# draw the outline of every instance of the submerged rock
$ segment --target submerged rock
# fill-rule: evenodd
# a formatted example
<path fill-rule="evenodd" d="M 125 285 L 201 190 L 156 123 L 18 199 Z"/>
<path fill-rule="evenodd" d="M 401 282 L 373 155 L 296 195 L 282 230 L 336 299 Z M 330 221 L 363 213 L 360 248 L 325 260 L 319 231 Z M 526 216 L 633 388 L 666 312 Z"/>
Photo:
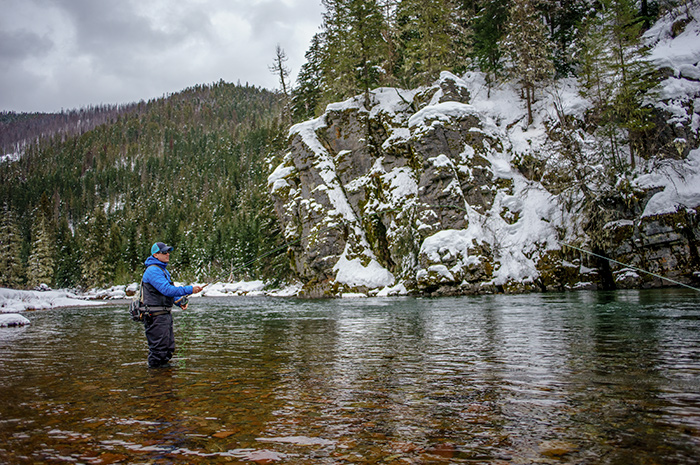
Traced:
<path fill-rule="evenodd" d="M 565 441 L 557 440 L 548 440 L 550 441 L 545 441 L 539 444 L 539 449 L 541 454 L 548 457 L 556 458 L 560 458 L 570 454 L 577 451 L 578 447 L 571 443 Z"/>

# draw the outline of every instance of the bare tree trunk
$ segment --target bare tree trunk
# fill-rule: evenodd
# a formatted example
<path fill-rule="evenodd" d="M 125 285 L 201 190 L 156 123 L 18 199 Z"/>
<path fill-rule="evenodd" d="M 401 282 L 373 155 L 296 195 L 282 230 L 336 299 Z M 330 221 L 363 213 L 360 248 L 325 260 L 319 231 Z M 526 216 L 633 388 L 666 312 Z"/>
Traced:
<path fill-rule="evenodd" d="M 533 96 L 534 92 L 531 84 L 527 84 L 525 88 L 526 93 L 526 97 L 528 117 L 528 126 L 532 125 L 533 121 L 532 108 L 532 104 Z"/>

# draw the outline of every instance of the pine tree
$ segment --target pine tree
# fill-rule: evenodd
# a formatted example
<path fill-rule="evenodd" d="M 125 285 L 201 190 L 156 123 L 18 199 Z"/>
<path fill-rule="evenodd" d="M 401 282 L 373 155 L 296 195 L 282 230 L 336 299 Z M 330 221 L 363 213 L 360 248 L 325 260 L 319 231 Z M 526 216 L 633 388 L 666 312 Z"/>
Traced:
<path fill-rule="evenodd" d="M 74 286 L 79 282 L 80 276 L 80 268 L 78 258 L 78 252 L 74 237 L 70 229 L 67 219 L 64 216 L 59 223 L 56 234 L 56 246 L 57 254 L 54 283 L 61 288 L 65 288 Z"/>
<path fill-rule="evenodd" d="M 324 85 L 322 69 L 322 36 L 316 33 L 312 39 L 310 49 L 305 53 L 306 60 L 305 64 L 301 67 L 297 80 L 297 84 L 292 93 L 292 111 L 293 121 L 298 122 L 315 117 L 318 113 Z"/>
<path fill-rule="evenodd" d="M 551 57 L 551 45 L 547 37 L 547 31 L 540 14 L 534 7 L 534 0 L 523 0 L 514 3 L 509 11 L 510 21 L 507 35 L 502 43 L 502 47 L 508 50 L 510 56 L 511 76 L 517 79 L 522 87 L 527 105 L 528 117 L 528 125 L 532 124 L 533 120 L 532 111 L 535 95 L 535 91 L 539 83 L 552 76 L 554 69 Z"/>
<path fill-rule="evenodd" d="M 354 69 L 346 56 L 349 50 L 347 31 L 350 28 L 346 5 L 349 0 L 321 0 L 326 10 L 323 15 L 322 33 L 321 37 L 323 37 L 321 67 L 324 78 L 323 97 L 323 102 L 327 103 L 345 98 L 356 93 L 357 87 L 354 82 Z"/>
<path fill-rule="evenodd" d="M 28 287 L 34 288 L 42 284 L 46 284 L 50 287 L 53 283 L 55 268 L 55 255 L 54 242 L 49 224 L 48 218 L 44 215 L 39 214 L 32 226 L 32 236 L 33 240 L 28 261 L 27 269 Z"/>
<path fill-rule="evenodd" d="M 589 3 L 585 0 L 539 0 L 538 8 L 544 16 L 549 29 L 549 37 L 553 46 L 553 61 L 558 76 L 566 76 L 572 74 L 577 64 L 573 48 L 579 33 L 579 26 L 585 15 Z"/>
<path fill-rule="evenodd" d="M 386 72 L 385 67 L 388 49 L 381 33 L 385 30 L 383 13 L 376 0 L 355 0 L 350 2 L 351 29 L 357 33 L 350 35 L 350 48 L 356 50 L 356 61 L 357 67 L 356 75 L 360 90 L 364 93 L 366 103 L 369 99 L 369 91 L 383 82 Z"/>
<path fill-rule="evenodd" d="M 645 18 L 639 16 L 635 0 L 605 0 L 601 2 L 611 13 L 614 63 L 614 69 L 620 80 L 620 85 L 614 102 L 613 117 L 621 127 L 627 130 L 629 136 L 630 152 L 630 167 L 635 168 L 635 154 L 641 151 L 642 141 L 634 135 L 643 133 L 654 126 L 651 115 L 651 109 L 643 104 L 644 98 L 656 84 L 648 59 L 648 50 L 641 39 Z"/>
<path fill-rule="evenodd" d="M 397 10 L 401 0 L 378 0 L 377 2 L 384 18 L 383 27 L 381 34 L 383 40 L 386 44 L 386 58 L 383 66 L 385 73 L 382 84 L 389 86 L 397 86 L 400 73 L 400 60 L 399 41 L 397 25 Z"/>
<path fill-rule="evenodd" d="M 271 73 L 272 73 L 278 77 L 283 93 L 285 97 L 289 97 L 287 81 L 291 70 L 284 64 L 287 62 L 288 58 L 286 54 L 279 43 L 277 43 L 275 57 L 272 65 L 268 67 Z"/>
<path fill-rule="evenodd" d="M 495 82 L 503 66 L 502 60 L 503 52 L 499 44 L 505 33 L 508 14 L 508 3 L 500 0 L 485 0 L 477 13 L 471 20 L 472 52 L 481 70 L 486 73 L 488 84 Z"/>
<path fill-rule="evenodd" d="M 82 235 L 81 278 L 82 283 L 87 287 L 104 286 L 109 282 L 109 271 L 106 266 L 105 255 L 108 245 L 108 224 L 106 216 L 103 210 L 98 206 L 94 210 L 92 215 L 84 226 Z"/>
<path fill-rule="evenodd" d="M 126 279 L 127 275 L 123 251 L 123 237 L 121 229 L 115 221 L 110 227 L 106 245 L 104 250 L 105 262 L 104 266 L 107 279 L 107 282 L 122 282 Z"/>
<path fill-rule="evenodd" d="M 134 224 L 134 220 L 127 219 L 124 234 L 126 236 L 124 257 L 126 268 L 132 272 L 132 279 L 135 278 L 135 271 L 140 270 L 141 266 L 140 266 L 143 261 L 141 258 L 141 250 L 144 249 L 138 241 L 137 232 L 138 227 Z"/>
<path fill-rule="evenodd" d="M 631 0 L 605 0 L 600 3 L 601 10 L 595 15 L 590 15 L 583 24 L 585 41 L 581 51 L 581 79 L 584 95 L 594 103 L 594 115 L 598 121 L 599 130 L 605 143 L 601 148 L 608 153 L 616 172 L 623 172 L 627 167 L 622 155 L 623 148 L 628 142 L 630 147 L 630 166 L 635 166 L 635 152 L 641 152 L 641 141 L 638 136 L 653 127 L 649 109 L 644 107 L 643 100 L 656 83 L 646 57 L 646 51 L 641 42 L 641 30 L 644 19 L 637 16 L 635 3 Z"/>
<path fill-rule="evenodd" d="M 611 72 L 612 66 L 612 56 L 609 52 L 607 45 L 609 39 L 606 30 L 604 18 L 597 15 L 591 15 L 585 19 L 582 25 L 582 34 L 583 40 L 578 51 L 581 63 L 579 77 L 583 90 L 583 95 L 590 99 L 596 108 L 600 109 L 606 106 L 613 80 Z"/>
<path fill-rule="evenodd" d="M 397 14 L 397 25 L 400 35 L 400 49 L 403 63 L 401 74 L 405 83 L 409 86 L 429 84 L 439 77 L 439 73 L 444 70 L 459 72 L 466 54 L 463 42 L 463 33 L 458 26 L 456 7 L 452 0 L 404 0 L 398 5 Z"/>
<path fill-rule="evenodd" d="M 329 102 L 355 95 L 361 92 L 368 98 L 369 90 L 383 82 L 385 78 L 388 50 L 387 45 L 382 36 L 382 32 L 386 29 L 382 11 L 376 0 L 322 0 L 326 10 L 324 14 L 323 35 L 324 43 L 322 65 L 325 86 L 324 91 L 324 101 Z"/>
<path fill-rule="evenodd" d="M 4 203 L 0 223 L 0 286 L 14 288 L 20 288 L 22 284 L 23 268 L 20 255 L 21 251 L 21 237 L 17 223 L 16 216 L 7 203 Z"/>

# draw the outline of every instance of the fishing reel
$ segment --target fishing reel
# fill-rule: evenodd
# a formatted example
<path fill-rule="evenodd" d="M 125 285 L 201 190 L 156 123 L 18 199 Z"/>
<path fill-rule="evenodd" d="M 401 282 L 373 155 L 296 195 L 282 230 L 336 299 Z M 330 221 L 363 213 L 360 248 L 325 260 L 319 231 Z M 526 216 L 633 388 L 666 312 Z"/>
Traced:
<path fill-rule="evenodd" d="M 179 299 L 175 301 L 174 302 L 175 305 L 177 305 L 183 309 L 185 309 L 187 306 L 189 302 L 189 300 L 187 296 L 184 296 Z"/>

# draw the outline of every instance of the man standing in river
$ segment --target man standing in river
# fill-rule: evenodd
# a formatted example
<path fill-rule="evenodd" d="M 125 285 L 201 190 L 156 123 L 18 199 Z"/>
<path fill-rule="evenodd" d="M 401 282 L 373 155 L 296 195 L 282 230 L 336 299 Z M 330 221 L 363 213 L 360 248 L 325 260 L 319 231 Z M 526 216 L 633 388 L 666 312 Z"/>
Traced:
<path fill-rule="evenodd" d="M 144 320 L 145 330 L 149 348 L 148 363 L 150 368 L 167 366 L 175 349 L 173 322 L 171 311 L 174 303 L 186 310 L 187 304 L 185 299 L 179 299 L 177 304 L 176 299 L 195 293 L 202 292 L 203 286 L 174 286 L 167 265 L 173 248 L 161 242 L 156 242 L 151 249 L 151 254 L 145 262 L 146 268 L 142 280 L 142 287 L 143 303 L 149 310 Z"/>

